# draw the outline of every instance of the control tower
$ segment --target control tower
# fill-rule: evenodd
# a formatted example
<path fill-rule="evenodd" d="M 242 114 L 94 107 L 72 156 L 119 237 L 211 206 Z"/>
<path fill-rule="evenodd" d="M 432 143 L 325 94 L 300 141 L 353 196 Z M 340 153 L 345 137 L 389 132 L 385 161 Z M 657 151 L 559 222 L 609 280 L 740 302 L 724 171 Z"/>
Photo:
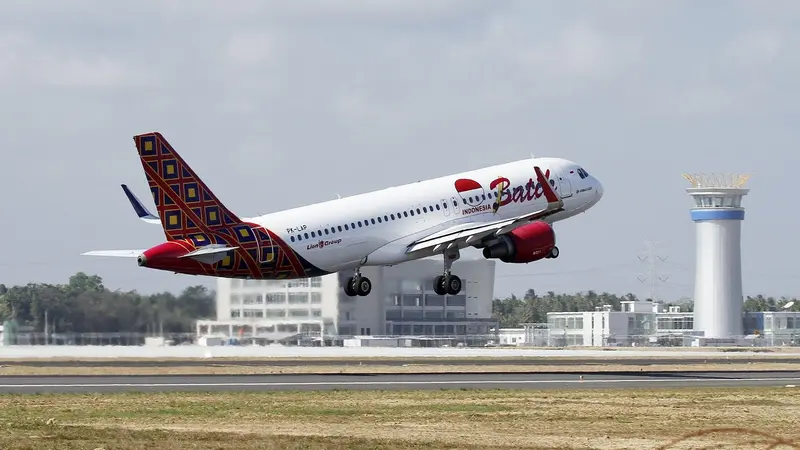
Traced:
<path fill-rule="evenodd" d="M 683 174 L 693 187 L 687 189 L 688 194 L 693 197 L 694 205 L 690 212 L 692 221 L 696 223 L 696 263 L 694 301 L 694 331 L 702 332 L 704 337 L 728 339 L 741 337 L 743 333 L 743 296 L 741 266 L 741 225 L 746 213 L 741 204 L 743 196 L 750 190 L 743 188 L 750 175 L 727 175 Z"/>

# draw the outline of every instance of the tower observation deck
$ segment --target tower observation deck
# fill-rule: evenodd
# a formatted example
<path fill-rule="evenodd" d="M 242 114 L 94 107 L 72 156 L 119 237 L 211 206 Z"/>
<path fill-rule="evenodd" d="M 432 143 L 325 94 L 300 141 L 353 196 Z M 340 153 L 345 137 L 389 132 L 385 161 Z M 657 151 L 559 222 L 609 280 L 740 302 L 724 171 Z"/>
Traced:
<path fill-rule="evenodd" d="M 744 186 L 750 176 L 737 174 L 727 175 L 683 174 L 691 185 L 687 190 L 695 203 L 689 214 L 696 227 L 696 257 L 694 303 L 694 329 L 703 333 L 703 337 L 728 339 L 741 337 L 743 333 L 743 297 L 741 263 L 741 225 L 746 213 L 741 204 L 743 196 L 750 192 Z"/>

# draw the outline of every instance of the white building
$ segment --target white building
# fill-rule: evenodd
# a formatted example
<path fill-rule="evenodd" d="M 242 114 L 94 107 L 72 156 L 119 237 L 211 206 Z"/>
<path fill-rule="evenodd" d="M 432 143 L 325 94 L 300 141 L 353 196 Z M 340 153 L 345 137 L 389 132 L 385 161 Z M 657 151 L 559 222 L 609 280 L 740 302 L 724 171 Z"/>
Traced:
<path fill-rule="evenodd" d="M 497 344 L 505 346 L 521 346 L 526 345 L 526 333 L 525 328 L 521 327 L 519 328 L 500 328 L 497 333 Z"/>
<path fill-rule="evenodd" d="M 645 301 L 625 301 L 621 303 L 621 311 L 613 311 L 610 305 L 599 307 L 594 311 L 576 312 L 552 312 L 547 314 L 549 329 L 549 346 L 597 346 L 620 345 L 643 345 L 649 342 L 651 335 L 657 334 L 657 319 L 661 304 Z M 691 313 L 683 313 L 691 317 Z"/>
<path fill-rule="evenodd" d="M 364 267 L 361 272 L 372 281 L 372 291 L 368 296 L 347 297 L 341 287 L 346 278 L 352 274 L 348 271 L 315 278 L 285 281 L 218 279 L 217 296 L 217 321 L 198 321 L 198 335 L 221 334 L 229 336 L 254 336 L 274 340 L 307 333 L 315 334 L 322 331 L 329 336 L 448 336 L 487 335 L 497 324 L 492 318 L 492 303 L 494 288 L 495 261 L 483 259 L 470 260 L 462 258 L 453 263 L 452 271 L 462 279 L 462 291 L 457 295 L 438 296 L 433 290 L 433 278 L 443 270 L 442 258 L 427 258 L 390 267 Z"/>

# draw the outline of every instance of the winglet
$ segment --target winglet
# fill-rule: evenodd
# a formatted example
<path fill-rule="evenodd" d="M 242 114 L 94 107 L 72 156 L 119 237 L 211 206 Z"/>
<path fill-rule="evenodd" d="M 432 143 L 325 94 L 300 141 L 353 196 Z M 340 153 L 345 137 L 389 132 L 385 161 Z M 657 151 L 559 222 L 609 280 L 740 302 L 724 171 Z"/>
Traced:
<path fill-rule="evenodd" d="M 549 205 L 548 206 L 563 207 L 563 200 L 555 193 L 546 177 L 544 175 L 539 167 L 535 165 L 534 169 L 537 177 L 537 182 L 542 186 L 543 194 L 547 200 Z"/>
<path fill-rule="evenodd" d="M 160 218 L 152 214 L 134 194 L 130 190 L 124 183 L 121 186 L 125 194 L 130 202 L 138 217 L 142 220 L 148 223 L 161 224 Z"/>

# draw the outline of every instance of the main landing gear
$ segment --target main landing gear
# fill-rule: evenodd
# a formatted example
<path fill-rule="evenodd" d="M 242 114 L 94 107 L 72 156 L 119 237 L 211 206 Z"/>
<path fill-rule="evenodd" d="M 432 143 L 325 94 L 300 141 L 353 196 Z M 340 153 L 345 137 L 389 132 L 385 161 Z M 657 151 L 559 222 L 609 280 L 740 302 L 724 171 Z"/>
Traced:
<path fill-rule="evenodd" d="M 457 248 L 453 251 L 445 251 L 444 256 L 444 273 L 434 278 L 433 283 L 434 292 L 438 295 L 456 295 L 461 291 L 462 285 L 462 281 L 458 276 L 451 274 L 451 265 L 461 256 Z"/>
<path fill-rule="evenodd" d="M 348 277 L 343 288 L 346 295 L 351 297 L 358 296 L 367 296 L 371 291 L 371 281 L 366 277 L 361 274 L 359 269 L 356 269 L 354 276 Z"/>
<path fill-rule="evenodd" d="M 559 248 L 554 246 L 546 257 L 547 258 L 553 259 L 558 258 L 559 254 Z"/>

